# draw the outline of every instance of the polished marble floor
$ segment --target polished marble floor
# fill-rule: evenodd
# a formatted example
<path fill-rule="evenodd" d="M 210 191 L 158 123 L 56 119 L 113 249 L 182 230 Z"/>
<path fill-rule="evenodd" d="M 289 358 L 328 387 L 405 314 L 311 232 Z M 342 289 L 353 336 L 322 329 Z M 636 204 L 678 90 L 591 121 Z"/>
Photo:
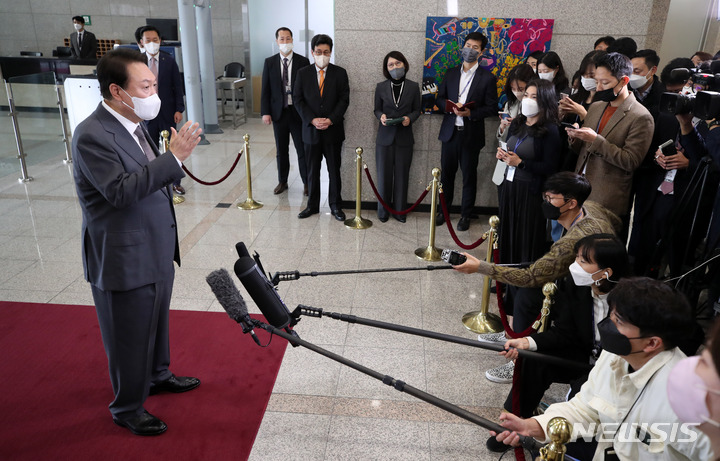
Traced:
<path fill-rule="evenodd" d="M 209 145 L 199 146 L 185 165 L 197 176 L 207 181 L 223 177 L 235 158 L 246 132 L 250 135 L 254 198 L 265 206 L 248 212 L 234 206 L 247 197 L 244 161 L 220 186 L 203 186 L 185 178 L 186 202 L 176 206 L 183 266 L 177 269 L 171 309 L 223 311 L 204 280 L 208 273 L 223 266 L 231 271 L 236 258 L 234 243 L 241 241 L 261 255 L 266 271 L 320 271 L 427 266 L 413 254 L 416 248 L 428 246 L 429 213 L 412 213 L 404 225 L 392 219 L 382 224 L 371 211 L 362 213 L 374 223 L 368 230 L 351 230 L 332 218 L 326 202 L 321 205 L 321 213 L 302 221 L 296 215 L 305 206 L 295 158 L 291 167 L 290 190 L 276 197 L 272 191 L 277 182 L 272 128 L 252 119 L 235 130 L 224 124 L 224 134 L 208 135 Z M 313 352 L 289 346 L 250 458 L 254 460 L 486 460 L 500 457 L 485 450 L 486 431 Z M 19 183 L 19 165 L 15 156 L 12 129 L 4 111 L 0 141 L 0 300 L 92 305 L 90 288 L 83 278 L 79 243 L 81 216 L 72 178 L 72 165 L 66 165 L 56 114 L 24 116 L 30 154 L 28 173 L 34 181 Z M 486 381 L 484 371 L 505 361 L 492 352 L 325 319 L 306 318 L 295 328 L 302 338 L 488 418 L 495 418 L 510 387 Z M 463 314 L 480 307 L 482 278 L 443 270 L 307 277 L 279 284 L 279 293 L 291 309 L 300 303 L 338 312 L 471 338 L 475 337 L 460 321 Z M 459 236 L 465 244 L 477 240 L 488 226 L 486 215 Z M 437 248 L 456 248 L 445 226 L 436 230 Z M 322 198 L 326 197 L 327 179 L 323 171 Z M 353 167 L 353 162 L 345 160 L 343 168 Z M 474 253 L 485 254 L 485 244 Z M 251 312 L 260 312 L 249 300 Z"/>

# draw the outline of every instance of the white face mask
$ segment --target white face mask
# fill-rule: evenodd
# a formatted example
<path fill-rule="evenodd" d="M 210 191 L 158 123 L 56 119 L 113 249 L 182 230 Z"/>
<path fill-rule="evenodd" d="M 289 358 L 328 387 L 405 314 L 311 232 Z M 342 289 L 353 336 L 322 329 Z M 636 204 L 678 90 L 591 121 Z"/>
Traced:
<path fill-rule="evenodd" d="M 283 43 L 278 45 L 280 52 L 284 55 L 288 55 L 293 49 L 293 43 Z"/>
<path fill-rule="evenodd" d="M 161 101 L 157 93 L 145 98 L 140 98 L 129 95 L 122 87 L 121 89 L 126 95 L 130 96 L 133 104 L 133 108 L 123 101 L 121 102 L 133 110 L 136 116 L 143 120 L 151 120 L 158 116 L 161 106 Z"/>
<path fill-rule="evenodd" d="M 521 112 L 523 116 L 529 117 L 533 117 L 539 113 L 539 107 L 537 101 L 533 99 L 529 98 L 523 98 L 521 102 Z"/>
<path fill-rule="evenodd" d="M 314 56 L 315 64 L 321 69 L 325 69 L 328 65 L 330 60 L 330 56 L 321 55 L 323 56 Z"/>
<path fill-rule="evenodd" d="M 554 72 L 552 71 L 548 72 L 539 72 L 538 75 L 539 78 L 545 80 L 552 81 L 554 77 Z"/>
<path fill-rule="evenodd" d="M 78 23 L 75 23 L 73 24 L 76 31 L 80 31 L 83 27 L 83 25 Z"/>
<path fill-rule="evenodd" d="M 604 269 L 601 269 L 591 274 L 586 272 L 580 265 L 577 261 L 569 266 L 569 270 L 574 282 L 578 286 L 589 286 L 602 280 L 601 278 L 596 282 L 592 276 L 597 273 L 602 271 Z"/>
<path fill-rule="evenodd" d="M 518 101 L 519 101 L 523 99 L 524 93 L 523 91 L 512 91 L 512 92 Z"/>
<path fill-rule="evenodd" d="M 150 42 L 144 44 L 145 51 L 149 54 L 154 56 L 155 55 L 159 52 L 160 48 L 160 44 L 155 42 Z"/>
<path fill-rule="evenodd" d="M 649 78 L 648 79 L 649 74 L 649 72 L 646 76 L 634 74 L 633 73 L 630 77 L 629 83 L 630 87 L 634 89 L 638 89 L 642 87 L 648 82 Z"/>
<path fill-rule="evenodd" d="M 585 90 L 590 91 L 595 91 L 597 87 L 597 83 L 596 79 L 583 77 L 581 75 L 581 84 Z"/>

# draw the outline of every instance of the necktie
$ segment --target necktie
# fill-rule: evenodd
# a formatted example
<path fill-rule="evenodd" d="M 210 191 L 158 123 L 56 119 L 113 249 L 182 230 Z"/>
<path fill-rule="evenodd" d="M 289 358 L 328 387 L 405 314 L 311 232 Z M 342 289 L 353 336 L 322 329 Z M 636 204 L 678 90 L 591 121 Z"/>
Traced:
<path fill-rule="evenodd" d="M 152 161 L 156 158 L 155 154 L 148 142 L 143 131 L 141 126 L 139 124 L 134 133 L 137 137 L 141 147 L 144 152 L 146 157 L 147 157 L 148 161 Z"/>
<path fill-rule="evenodd" d="M 321 96 L 322 97 L 323 96 L 324 82 L 324 75 L 325 71 L 324 70 L 320 70 L 319 73 L 320 73 L 319 84 L 319 88 Z"/>
<path fill-rule="evenodd" d="M 82 46 L 82 33 L 78 33 L 78 48 L 81 48 Z"/>
<path fill-rule="evenodd" d="M 151 61 L 150 70 L 152 71 L 156 78 L 157 81 L 158 75 L 157 59 L 154 56 L 153 58 L 152 56 Z"/>
<path fill-rule="evenodd" d="M 288 59 L 284 57 L 283 61 L 282 82 L 283 82 L 284 96 L 283 108 L 288 108 Z"/>

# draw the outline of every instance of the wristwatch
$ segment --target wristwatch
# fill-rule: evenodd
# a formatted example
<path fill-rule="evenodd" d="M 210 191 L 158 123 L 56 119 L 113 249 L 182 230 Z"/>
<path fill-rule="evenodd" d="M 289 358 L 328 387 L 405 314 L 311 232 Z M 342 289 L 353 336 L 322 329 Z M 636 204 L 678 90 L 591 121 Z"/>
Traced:
<path fill-rule="evenodd" d="M 708 128 L 711 129 L 717 126 L 720 126 L 720 120 L 716 119 L 715 119 L 708 124 Z"/>

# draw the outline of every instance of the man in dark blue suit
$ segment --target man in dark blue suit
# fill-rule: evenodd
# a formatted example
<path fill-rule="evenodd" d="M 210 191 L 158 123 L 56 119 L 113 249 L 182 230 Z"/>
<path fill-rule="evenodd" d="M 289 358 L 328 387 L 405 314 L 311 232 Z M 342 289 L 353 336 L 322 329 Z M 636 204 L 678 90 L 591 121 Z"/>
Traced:
<path fill-rule="evenodd" d="M 182 113 L 185 109 L 184 98 L 184 87 L 177 64 L 170 54 L 160 51 L 161 37 L 157 28 L 148 25 L 139 29 L 140 40 L 138 44 L 140 48 L 144 48 L 148 66 L 157 79 L 158 95 L 162 103 L 160 112 L 157 117 L 146 122 L 146 126 L 152 140 L 159 145 L 160 133 L 164 130 L 169 130 L 182 120 Z M 173 185 L 173 192 L 184 196 L 185 191 L 178 179 Z"/>
<path fill-rule="evenodd" d="M 274 194 L 279 194 L 288 189 L 289 161 L 289 139 L 292 135 L 298 159 L 298 167 L 304 187 L 304 195 L 308 196 L 307 175 L 307 165 L 302 138 L 302 121 L 293 103 L 292 96 L 292 86 L 295 80 L 298 70 L 309 65 L 309 60 L 305 57 L 293 52 L 293 38 L 292 31 L 285 27 L 281 27 L 275 33 L 276 39 L 280 52 L 266 59 L 262 75 L 261 112 L 263 122 L 268 125 L 272 122 L 276 145 L 276 158 L 278 173 L 278 184 L 274 190 Z"/>
<path fill-rule="evenodd" d="M 293 89 L 293 100 L 302 120 L 303 139 L 308 165 L 308 176 L 309 194 L 306 208 L 298 214 L 298 218 L 303 219 L 319 212 L 320 194 L 320 168 L 325 157 L 329 180 L 328 200 L 332 215 L 338 220 L 345 221 L 345 215 L 341 208 L 341 180 L 340 173 L 342 144 L 345 138 L 343 119 L 349 104 L 349 83 L 347 72 L 343 68 L 329 63 L 332 52 L 333 41 L 328 35 L 320 34 L 312 38 L 311 45 L 315 62 L 314 66 L 308 66 L 298 72 Z"/>
<path fill-rule="evenodd" d="M 445 111 L 447 100 L 455 104 L 451 111 L 446 112 L 440 129 L 439 138 L 442 142 L 441 161 L 441 180 L 448 209 L 452 205 L 456 172 L 459 165 L 463 178 L 461 216 L 456 229 L 463 231 L 468 230 L 477 190 L 477 170 L 479 153 L 485 142 L 484 118 L 497 115 L 497 96 L 496 79 L 491 73 L 479 67 L 478 59 L 482 54 L 487 43 L 487 38 L 479 32 L 473 32 L 467 35 L 462 51 L 463 65 L 448 70 L 438 91 L 437 105 L 441 111 Z M 440 212 L 436 219 L 436 226 L 444 223 L 444 216 Z"/>
<path fill-rule="evenodd" d="M 81 244 L 85 278 L 90 283 L 108 363 L 114 398 L 109 407 L 115 423 L 138 435 L 157 435 L 168 429 L 164 422 L 147 412 L 143 406 L 148 395 L 160 392 L 184 392 L 196 388 L 201 382 L 196 378 L 176 376 L 169 371 L 169 308 L 174 277 L 174 262 L 180 263 L 176 218 L 168 185 L 184 176 L 180 163 L 188 158 L 200 139 L 198 125 L 188 122 L 177 132 L 171 127 L 170 150 L 161 156 L 141 122 L 155 118 L 160 108 L 154 77 L 142 53 L 126 48 L 119 48 L 108 53 L 98 62 L 97 73 L 103 100 L 94 112 L 78 125 L 73 136 L 74 176 L 83 218 Z"/>

